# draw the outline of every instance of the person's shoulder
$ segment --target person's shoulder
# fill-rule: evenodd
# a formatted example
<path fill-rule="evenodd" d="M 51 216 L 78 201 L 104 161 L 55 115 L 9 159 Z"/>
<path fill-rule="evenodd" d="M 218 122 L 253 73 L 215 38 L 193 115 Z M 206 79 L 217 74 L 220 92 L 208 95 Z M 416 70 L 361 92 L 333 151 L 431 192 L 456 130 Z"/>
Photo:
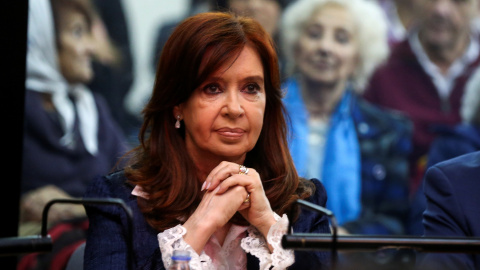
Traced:
<path fill-rule="evenodd" d="M 441 184 L 439 183 L 448 183 L 459 189 L 468 189 L 463 191 L 469 192 L 468 188 L 475 188 L 480 187 L 480 182 L 478 179 L 477 175 L 480 175 L 480 151 L 464 154 L 438 163 L 428 168 L 426 172 L 425 181 L 425 186 L 436 186 Z"/>
<path fill-rule="evenodd" d="M 315 204 L 319 205 L 324 206 L 326 205 L 327 197 L 327 193 L 325 188 L 321 181 L 315 178 L 311 178 L 313 179 L 307 180 L 312 182 L 313 183 L 315 187 L 315 191 L 314 192 L 307 200 L 308 201 Z"/>
<path fill-rule="evenodd" d="M 116 198 L 127 199 L 131 196 L 131 192 L 134 186 L 129 183 L 124 171 L 120 170 L 107 175 L 101 176 L 96 177 L 94 181 L 90 184 L 84 197 L 107 197 Z"/>
<path fill-rule="evenodd" d="M 105 176 L 105 178 L 106 180 L 115 184 L 119 184 L 123 183 L 127 181 L 127 178 L 124 170 L 117 170 L 119 171 L 112 172 L 109 174 Z"/>
<path fill-rule="evenodd" d="M 467 219 L 478 220 L 478 205 L 480 202 L 478 195 L 478 191 L 480 187 L 480 182 L 478 178 L 480 174 L 480 151 L 466 154 L 439 163 L 429 168 L 426 173 L 424 185 L 424 192 L 428 199 L 436 204 L 442 205 L 442 211 L 446 211 L 459 214 L 459 209 L 462 209 L 462 214 L 468 215 Z"/>
<path fill-rule="evenodd" d="M 480 151 L 475 151 L 477 152 L 468 153 L 448 160 L 440 162 L 431 167 L 434 168 L 439 169 L 446 172 L 453 171 L 461 171 L 464 173 L 475 171 L 480 171 Z"/>

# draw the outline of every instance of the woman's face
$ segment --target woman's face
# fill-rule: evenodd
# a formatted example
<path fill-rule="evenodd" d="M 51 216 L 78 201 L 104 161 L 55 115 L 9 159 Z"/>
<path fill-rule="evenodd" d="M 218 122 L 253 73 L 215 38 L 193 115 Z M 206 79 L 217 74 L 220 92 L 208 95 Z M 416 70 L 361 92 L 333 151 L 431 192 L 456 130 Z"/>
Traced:
<path fill-rule="evenodd" d="M 91 60 L 93 51 L 93 41 L 90 36 L 90 33 L 86 19 L 82 13 L 69 10 L 61 13 L 59 17 L 60 22 L 58 32 L 59 43 L 58 54 L 59 64 L 61 72 L 65 78 L 70 83 L 88 83 L 93 77 L 93 72 L 91 64 Z"/>
<path fill-rule="evenodd" d="M 258 53 L 251 47 L 247 45 L 243 49 L 238 57 L 228 62 L 212 74 L 192 94 L 186 102 L 175 107 L 174 116 L 181 115 L 186 131 L 185 138 L 187 149 L 194 160 L 202 160 L 216 158 L 231 161 L 244 158 L 246 153 L 254 147 L 262 130 L 266 99 L 263 66 Z"/>
<path fill-rule="evenodd" d="M 355 26 L 353 18 L 347 10 L 339 5 L 327 4 L 316 12 L 307 22 L 303 28 L 295 48 L 295 59 L 297 67 L 300 73 L 310 80 L 325 84 L 335 84 L 346 81 L 353 73 L 357 62 L 357 46 L 355 32 Z"/>

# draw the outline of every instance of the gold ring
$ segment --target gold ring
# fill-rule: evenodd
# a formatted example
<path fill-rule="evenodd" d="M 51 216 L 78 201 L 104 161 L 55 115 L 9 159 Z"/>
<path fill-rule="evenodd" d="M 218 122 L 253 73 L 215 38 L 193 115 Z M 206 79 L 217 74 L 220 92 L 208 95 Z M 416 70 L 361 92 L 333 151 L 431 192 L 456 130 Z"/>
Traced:
<path fill-rule="evenodd" d="M 249 169 L 243 165 L 240 165 L 239 172 L 239 174 L 244 174 L 244 175 L 248 174 Z"/>
<path fill-rule="evenodd" d="M 243 203 L 246 204 L 250 203 L 250 193 L 247 193 L 247 196 Z"/>

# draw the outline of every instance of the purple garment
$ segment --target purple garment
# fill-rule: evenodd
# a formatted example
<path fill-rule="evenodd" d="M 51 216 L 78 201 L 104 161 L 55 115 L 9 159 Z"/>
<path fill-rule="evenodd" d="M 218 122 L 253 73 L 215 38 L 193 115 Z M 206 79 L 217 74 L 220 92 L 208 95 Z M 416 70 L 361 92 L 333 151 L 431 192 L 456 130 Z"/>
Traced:
<path fill-rule="evenodd" d="M 364 95 L 367 100 L 382 107 L 393 109 L 404 113 L 411 119 L 414 125 L 413 143 L 414 149 L 410 158 L 411 178 L 411 184 L 413 191 L 417 189 L 423 174 L 424 164 L 420 162 L 427 153 L 431 144 L 435 137 L 435 129 L 439 126 L 452 126 L 461 122 L 459 110 L 466 82 L 480 62 L 480 57 L 467 67 L 461 75 L 456 79 L 448 101 L 442 102 L 431 79 L 423 69 L 410 47 L 407 39 L 394 47 L 387 63 L 375 72 Z"/>

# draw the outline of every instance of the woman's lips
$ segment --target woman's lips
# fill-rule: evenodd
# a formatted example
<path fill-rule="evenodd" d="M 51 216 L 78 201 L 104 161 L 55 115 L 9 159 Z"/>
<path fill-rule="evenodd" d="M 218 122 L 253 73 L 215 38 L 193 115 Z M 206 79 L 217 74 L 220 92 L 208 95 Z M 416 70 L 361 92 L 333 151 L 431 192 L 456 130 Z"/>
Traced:
<path fill-rule="evenodd" d="M 245 134 L 245 131 L 243 129 L 237 128 L 221 128 L 216 131 L 220 134 L 220 135 L 228 137 L 240 137 Z"/>
<path fill-rule="evenodd" d="M 313 66 L 318 69 L 330 69 L 334 67 L 334 64 L 329 62 L 323 61 L 311 61 L 312 66 Z"/>

